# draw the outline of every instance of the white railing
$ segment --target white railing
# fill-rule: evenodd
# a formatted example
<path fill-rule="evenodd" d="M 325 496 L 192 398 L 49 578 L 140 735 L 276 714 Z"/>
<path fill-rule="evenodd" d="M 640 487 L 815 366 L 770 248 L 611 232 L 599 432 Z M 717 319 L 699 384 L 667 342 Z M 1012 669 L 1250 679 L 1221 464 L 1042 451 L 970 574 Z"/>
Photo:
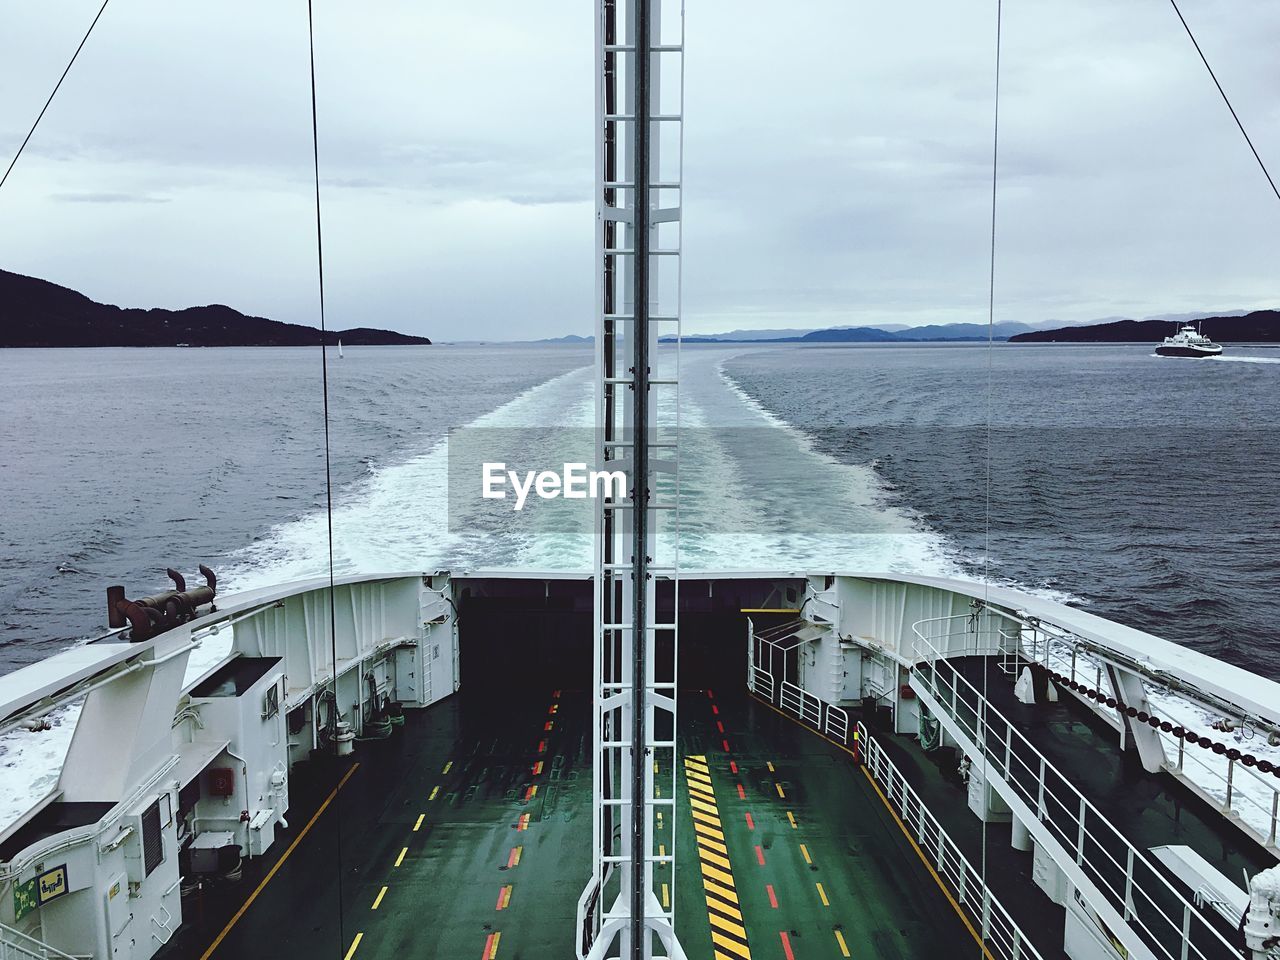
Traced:
<path fill-rule="evenodd" d="M 998 777 L 1097 889 L 1107 903 L 1136 932 L 1149 949 L 1168 960 L 1184 960 L 1235 955 L 1235 948 L 1217 927 L 1194 906 L 1076 787 L 955 668 L 934 642 L 960 636 L 960 632 L 926 636 L 920 627 L 938 625 L 961 618 L 939 618 L 914 624 L 919 659 L 912 681 L 935 702 L 929 705 L 935 713 L 947 715 L 985 759 L 988 777 Z M 950 654 L 963 657 L 970 649 L 962 644 Z"/>
<path fill-rule="evenodd" d="M 868 733 L 864 725 L 859 722 L 857 729 L 865 766 L 917 843 L 920 849 L 948 885 L 957 902 L 968 912 L 989 954 L 997 960 L 1040 960 L 1041 955 L 1027 939 L 1009 913 L 986 886 L 981 873 L 971 865 L 879 745 Z"/>
<path fill-rule="evenodd" d="M 1164 749 L 1167 769 L 1222 812 L 1231 817 L 1253 838 L 1267 847 L 1275 848 L 1280 840 L 1280 787 L 1273 778 L 1243 764 L 1231 756 L 1208 753 L 1196 746 L 1187 751 L 1185 741 L 1157 727 Z M 1101 661 L 1068 641 L 1033 628 L 1023 647 L 1006 655 L 1001 669 L 1014 674 L 1025 665 L 1038 663 L 1076 683 L 1105 695 L 1111 684 Z M 1192 704 L 1171 691 L 1149 698 L 1149 711 L 1176 726 L 1188 723 L 1187 714 L 1196 710 Z M 1114 723 L 1120 722 L 1115 710 L 1101 702 L 1081 695 L 1077 698 L 1087 707 Z M 1245 754 L 1244 744 L 1237 739 L 1237 747 Z M 1171 704 L 1183 705 L 1181 710 Z"/>
<path fill-rule="evenodd" d="M 9 926 L 0 923 L 0 960 L 89 960 L 88 957 L 75 956 L 67 954 Z"/>
<path fill-rule="evenodd" d="M 749 671 L 748 686 L 751 692 L 773 704 L 775 696 L 775 688 L 774 679 L 771 673 L 763 669 L 752 666 Z"/>
<path fill-rule="evenodd" d="M 829 704 L 824 704 L 824 722 L 823 729 L 825 734 L 832 739 L 844 744 L 848 743 L 849 720 L 847 712 L 842 708 Z"/>
<path fill-rule="evenodd" d="M 788 681 L 783 681 L 781 685 L 779 705 L 785 712 L 791 713 L 801 720 L 821 730 L 822 726 L 822 701 L 802 688 Z"/>
<path fill-rule="evenodd" d="M 1166 767 L 1193 785 L 1225 814 L 1236 817 L 1267 847 L 1276 848 L 1280 829 L 1280 788 L 1273 786 L 1274 779 L 1246 766 L 1233 757 L 1213 753 L 1197 746 L 1187 750 L 1185 740 L 1159 729 L 1158 733 L 1164 746 L 1166 759 Z"/>

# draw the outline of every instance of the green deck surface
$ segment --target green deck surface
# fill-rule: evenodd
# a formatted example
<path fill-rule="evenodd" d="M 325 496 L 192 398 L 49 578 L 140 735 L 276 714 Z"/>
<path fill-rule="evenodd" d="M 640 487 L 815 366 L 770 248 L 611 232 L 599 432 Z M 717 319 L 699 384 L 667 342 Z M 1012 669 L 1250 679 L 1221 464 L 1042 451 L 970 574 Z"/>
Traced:
<path fill-rule="evenodd" d="M 573 955 L 576 904 L 590 864 L 589 706 L 585 692 L 565 690 L 557 700 L 549 688 L 517 701 L 469 703 L 461 693 L 414 715 L 390 742 L 358 745 L 358 766 L 264 886 L 258 887 L 332 789 L 343 768 L 324 770 L 291 813 L 291 827 L 262 862 L 247 866 L 244 879 L 187 899 L 189 921 L 165 954 L 200 959 L 234 914 L 240 914 L 211 955 L 215 958 L 458 958 L 567 958 Z M 686 695 L 681 705 L 681 754 L 708 757 L 752 956 L 843 957 L 836 930 L 852 957 L 923 957 L 978 955 L 978 949 L 874 791 L 845 754 L 743 694 L 729 691 L 714 700 L 699 692 Z M 682 773 L 677 781 L 677 930 L 690 960 L 714 960 L 713 948 Z M 508 867 L 515 846 L 522 847 L 517 866 Z M 530 815 L 527 830 L 517 829 L 522 814 Z M 497 909 L 507 885 L 510 899 Z"/>

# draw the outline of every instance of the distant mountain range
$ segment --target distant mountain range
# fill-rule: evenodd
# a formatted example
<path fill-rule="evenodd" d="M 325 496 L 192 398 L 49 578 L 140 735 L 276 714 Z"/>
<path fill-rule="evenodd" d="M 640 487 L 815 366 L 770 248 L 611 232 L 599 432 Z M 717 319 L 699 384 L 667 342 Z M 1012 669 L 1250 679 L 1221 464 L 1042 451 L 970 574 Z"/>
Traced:
<path fill-rule="evenodd" d="M 1090 326 L 1077 326 L 1021 333 L 1010 337 L 1010 342 L 1075 342 L 1158 342 L 1173 333 L 1178 323 L 1195 322 L 1203 334 L 1218 342 L 1280 342 L 1280 310 L 1260 310 L 1247 313 L 1195 318 L 1185 315 L 1170 319 L 1122 320 Z"/>
<path fill-rule="evenodd" d="M 179 310 L 126 308 L 98 303 L 73 290 L 42 280 L 0 270 L 0 347 L 287 346 L 313 346 L 321 343 L 320 329 L 249 316 L 224 305 L 197 306 Z M 331 346 L 341 340 L 345 346 L 431 344 L 431 339 L 364 327 L 326 332 L 324 341 Z"/>
<path fill-rule="evenodd" d="M 993 324 L 990 334 L 995 341 L 1028 342 L 1113 342 L 1158 340 L 1171 331 L 1171 323 L 1198 322 L 1206 324 L 1204 332 L 1215 339 L 1264 341 L 1280 339 L 1280 330 L 1271 319 L 1278 312 L 1265 310 L 1250 313 L 1243 311 L 1225 311 L 1208 318 L 1202 313 L 1181 313 L 1157 315 L 1138 320 L 1121 317 L 1105 317 L 1066 327 L 1056 320 L 1029 323 L 1010 321 Z M 986 342 L 990 333 L 985 323 L 952 323 L 910 327 L 899 324 L 821 328 L 736 330 L 718 334 L 689 334 L 682 337 L 683 343 L 812 343 Z M 536 342 L 550 344 L 588 344 L 593 337 L 570 335 Z M 663 342 L 672 342 L 674 338 L 664 337 Z"/>

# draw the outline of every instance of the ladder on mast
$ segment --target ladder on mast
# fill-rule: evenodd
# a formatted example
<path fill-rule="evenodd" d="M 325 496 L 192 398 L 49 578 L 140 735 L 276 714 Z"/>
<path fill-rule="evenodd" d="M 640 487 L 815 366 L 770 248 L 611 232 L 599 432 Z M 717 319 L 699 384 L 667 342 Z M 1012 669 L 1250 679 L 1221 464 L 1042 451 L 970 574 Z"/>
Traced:
<path fill-rule="evenodd" d="M 593 873 L 578 903 L 578 960 L 685 958 L 674 933 L 678 556 L 678 382 L 680 329 L 683 96 L 683 0 L 596 0 L 596 455 L 600 470 L 624 470 L 629 482 L 625 501 L 597 500 L 594 555 L 593 734 Z M 664 618 L 657 616 L 661 582 Z"/>

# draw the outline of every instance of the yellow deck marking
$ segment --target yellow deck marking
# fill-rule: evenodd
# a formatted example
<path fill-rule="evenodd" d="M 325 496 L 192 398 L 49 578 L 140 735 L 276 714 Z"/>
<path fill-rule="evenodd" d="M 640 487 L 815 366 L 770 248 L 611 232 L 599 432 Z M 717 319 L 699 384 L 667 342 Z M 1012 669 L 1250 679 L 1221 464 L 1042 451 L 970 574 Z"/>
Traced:
<path fill-rule="evenodd" d="M 706 893 L 705 900 L 714 956 L 728 960 L 752 960 L 746 930 L 742 923 L 729 854 L 720 827 L 719 813 L 711 780 L 702 757 L 688 757 L 684 761 L 691 816 L 695 830 L 700 868 Z M 665 884 L 663 890 L 664 906 L 667 901 L 668 891 Z M 665 848 L 660 845 L 659 850 L 665 852 Z"/>
<path fill-rule="evenodd" d="M 354 956 L 359 945 L 363 937 L 363 933 L 361 932 L 356 934 L 349 949 L 348 950 L 345 955 L 344 960 L 350 960 Z"/>
<path fill-rule="evenodd" d="M 494 960 L 496 957 L 500 939 L 501 933 L 495 931 L 488 956 L 489 960 Z"/>
<path fill-rule="evenodd" d="M 812 864 L 812 860 L 805 844 L 800 844 L 800 850 L 807 864 Z"/>
<path fill-rule="evenodd" d="M 965 913 L 903 822 L 885 794 L 868 769 L 864 766 L 859 766 L 864 775 L 918 856 L 925 868 L 932 877 L 976 943 L 987 960 L 996 960 Z M 753 698 L 771 710 L 783 717 L 794 722 L 852 756 L 861 764 L 861 757 L 847 746 L 807 727 L 766 701 L 752 694 Z M 856 731 L 854 735 L 855 741 L 857 737 Z"/>
<path fill-rule="evenodd" d="M 425 814 L 420 814 L 418 817 L 413 829 L 414 832 L 418 832 L 424 822 Z"/>
<path fill-rule="evenodd" d="M 694 815 L 694 830 L 704 836 L 711 837 L 716 837 L 716 840 L 724 840 L 724 836 L 720 828 L 719 820 L 716 820 L 716 827 L 708 823 L 695 812 Z"/>
<path fill-rule="evenodd" d="M 662 811 L 657 811 L 656 816 L 658 830 L 663 828 L 663 815 Z"/>
<path fill-rule="evenodd" d="M 697 836 L 696 841 L 699 847 L 704 847 L 727 856 L 728 853 L 727 848 L 724 844 L 706 837 L 701 836 Z"/>
<path fill-rule="evenodd" d="M 665 845 L 659 843 L 659 856 L 661 857 L 666 855 L 665 850 Z"/>
<path fill-rule="evenodd" d="M 751 956 L 749 947 L 745 944 L 729 938 L 712 929 L 711 936 L 714 944 L 724 949 L 745 960 L 750 960 Z"/>
<path fill-rule="evenodd" d="M 439 786 L 435 786 L 431 792 L 428 799 L 431 800 L 435 800 L 439 792 Z"/>
<path fill-rule="evenodd" d="M 395 867 L 399 867 L 402 863 L 406 856 L 408 851 L 408 847 L 406 845 L 401 851 L 395 862 Z"/>
<path fill-rule="evenodd" d="M 722 887 L 704 877 L 703 885 L 706 890 L 734 904 L 738 904 L 738 898 L 734 890 Z"/>
<path fill-rule="evenodd" d="M 841 931 L 835 930 L 834 934 L 843 957 L 850 957 L 851 955 Z"/>
<path fill-rule="evenodd" d="M 377 910 L 388 890 L 388 886 L 383 886 L 380 890 L 371 908 L 373 910 Z"/>
<path fill-rule="evenodd" d="M 713 909 L 741 921 L 742 917 L 741 913 L 737 908 L 719 900 L 716 900 L 710 897 L 705 897 L 709 909 Z"/>
<path fill-rule="evenodd" d="M 659 773 L 659 763 L 655 760 L 653 767 L 653 771 L 655 774 Z"/>
<path fill-rule="evenodd" d="M 782 785 L 779 783 L 775 783 L 775 788 L 779 797 L 785 799 L 785 794 Z"/>
<path fill-rule="evenodd" d="M 515 846 L 511 857 L 511 866 L 518 866 L 519 864 L 522 853 L 522 845 Z"/>
<path fill-rule="evenodd" d="M 702 811 L 714 815 L 718 815 L 718 810 L 716 805 L 712 802 L 705 801 L 698 798 L 691 790 L 690 795 L 690 804 L 693 809 Z"/>
<path fill-rule="evenodd" d="M 830 904 L 828 898 L 821 882 L 817 882 L 816 885 L 817 891 L 824 906 L 829 908 Z"/>
<path fill-rule="evenodd" d="M 442 771 L 443 774 L 448 774 L 452 766 L 452 761 L 447 762 Z"/>
<path fill-rule="evenodd" d="M 660 797 L 662 796 L 660 784 L 654 783 L 654 791 L 655 797 Z"/>
<path fill-rule="evenodd" d="M 791 826 L 794 829 L 798 829 L 798 825 L 795 818 L 794 813 L 788 810 L 787 816 Z"/>
<path fill-rule="evenodd" d="M 707 850 L 700 849 L 699 852 L 700 859 L 705 863 L 710 863 L 727 870 L 731 870 L 731 865 L 729 860 L 725 857 Z"/>
<path fill-rule="evenodd" d="M 532 798 L 536 796 L 537 792 L 537 785 L 534 785 L 529 788 L 528 794 L 528 798 Z"/>
<path fill-rule="evenodd" d="M 302 841 L 360 765 L 357 761 L 344 775 L 335 788 L 331 791 L 284 853 L 237 911 L 215 939 L 201 956 L 200 960 L 208 960 L 221 943 Z M 356 944 L 361 938 L 358 934 Z"/>
<path fill-rule="evenodd" d="M 702 862 L 702 870 L 704 877 L 710 878 L 723 885 L 732 887 L 734 884 L 732 874 L 718 869 Z"/>
<path fill-rule="evenodd" d="M 665 910 L 670 907 L 669 892 L 669 887 L 667 883 L 662 883 L 661 887 L 662 893 L 662 904 Z"/>
<path fill-rule="evenodd" d="M 770 761 L 767 761 L 767 768 L 769 772 L 775 772 L 774 764 Z"/>
<path fill-rule="evenodd" d="M 716 912 L 709 912 L 708 916 L 712 926 L 720 928 L 733 935 L 745 939 L 746 937 L 746 932 L 744 927 L 739 923 L 721 916 Z"/>

